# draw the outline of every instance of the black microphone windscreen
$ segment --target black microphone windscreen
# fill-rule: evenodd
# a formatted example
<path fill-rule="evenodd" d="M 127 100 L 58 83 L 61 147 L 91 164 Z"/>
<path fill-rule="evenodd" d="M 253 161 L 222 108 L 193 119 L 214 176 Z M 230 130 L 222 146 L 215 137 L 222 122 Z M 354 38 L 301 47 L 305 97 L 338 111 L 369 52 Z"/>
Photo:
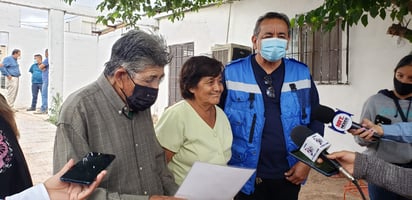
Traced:
<path fill-rule="evenodd" d="M 301 126 L 297 126 L 296 127 L 292 129 L 291 134 L 291 138 L 294 143 L 299 147 L 301 147 L 305 141 L 307 137 L 308 137 L 315 133 L 310 129 L 305 126 Z"/>
<path fill-rule="evenodd" d="M 320 105 L 314 109 L 313 110 L 311 116 L 311 117 L 313 120 L 317 120 L 323 123 L 330 123 L 332 122 L 335 115 L 335 111 L 331 108 L 326 106 Z"/>

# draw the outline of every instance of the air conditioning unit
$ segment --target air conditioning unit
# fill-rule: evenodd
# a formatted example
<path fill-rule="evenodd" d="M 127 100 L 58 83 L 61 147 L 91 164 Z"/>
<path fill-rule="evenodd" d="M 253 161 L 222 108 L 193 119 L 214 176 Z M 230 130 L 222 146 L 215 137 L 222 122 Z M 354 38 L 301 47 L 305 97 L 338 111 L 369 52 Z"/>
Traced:
<path fill-rule="evenodd" d="M 225 65 L 231 61 L 234 60 L 245 57 L 251 54 L 252 52 L 252 48 L 247 46 L 231 43 L 227 43 L 229 44 L 216 44 L 216 45 L 212 47 L 212 57 L 220 61 Z"/>

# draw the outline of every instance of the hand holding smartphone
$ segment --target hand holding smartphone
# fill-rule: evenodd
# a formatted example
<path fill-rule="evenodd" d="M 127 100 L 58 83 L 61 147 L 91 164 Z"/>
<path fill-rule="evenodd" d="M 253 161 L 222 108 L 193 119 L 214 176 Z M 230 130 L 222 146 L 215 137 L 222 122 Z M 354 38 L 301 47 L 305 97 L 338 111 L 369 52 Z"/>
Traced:
<path fill-rule="evenodd" d="M 93 152 L 89 152 L 68 171 L 64 175 L 60 177 L 60 180 L 67 182 L 71 182 L 81 184 L 90 185 L 95 179 L 98 174 L 103 170 L 108 167 L 115 157 L 116 155 Z"/>

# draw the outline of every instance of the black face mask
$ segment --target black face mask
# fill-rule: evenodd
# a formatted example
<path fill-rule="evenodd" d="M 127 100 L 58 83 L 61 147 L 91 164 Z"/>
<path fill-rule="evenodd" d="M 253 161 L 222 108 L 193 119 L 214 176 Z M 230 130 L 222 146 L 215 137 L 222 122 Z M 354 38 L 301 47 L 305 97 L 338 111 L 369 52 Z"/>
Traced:
<path fill-rule="evenodd" d="M 404 83 L 403 83 L 396 79 L 396 78 L 395 76 L 393 80 L 394 82 L 394 87 L 396 92 L 400 95 L 404 96 L 409 94 L 412 93 L 412 84 Z"/>
<path fill-rule="evenodd" d="M 129 107 L 132 111 L 141 111 L 146 110 L 146 109 L 151 107 L 155 102 L 157 98 L 158 93 L 158 89 L 144 86 L 135 83 L 130 75 L 129 74 L 130 79 L 134 84 L 135 85 L 134 90 L 132 95 L 126 98 L 127 103 Z"/>

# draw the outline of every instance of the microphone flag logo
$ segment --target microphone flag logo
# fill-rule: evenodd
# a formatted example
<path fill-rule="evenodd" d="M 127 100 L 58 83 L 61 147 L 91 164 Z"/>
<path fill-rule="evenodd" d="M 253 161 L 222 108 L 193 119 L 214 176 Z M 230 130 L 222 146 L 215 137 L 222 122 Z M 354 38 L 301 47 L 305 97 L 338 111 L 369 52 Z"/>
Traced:
<path fill-rule="evenodd" d="M 316 133 L 306 138 L 304 144 L 301 146 L 300 151 L 308 158 L 314 162 L 316 162 L 317 159 L 321 153 L 322 152 L 327 149 L 331 146 L 331 144 L 323 138 L 320 134 Z"/>
<path fill-rule="evenodd" d="M 349 113 L 341 110 L 337 110 L 333 119 L 332 123 L 330 127 L 331 128 L 336 131 L 343 134 L 345 133 L 345 131 L 350 129 L 352 125 L 352 121 L 351 116 L 353 115 Z"/>

